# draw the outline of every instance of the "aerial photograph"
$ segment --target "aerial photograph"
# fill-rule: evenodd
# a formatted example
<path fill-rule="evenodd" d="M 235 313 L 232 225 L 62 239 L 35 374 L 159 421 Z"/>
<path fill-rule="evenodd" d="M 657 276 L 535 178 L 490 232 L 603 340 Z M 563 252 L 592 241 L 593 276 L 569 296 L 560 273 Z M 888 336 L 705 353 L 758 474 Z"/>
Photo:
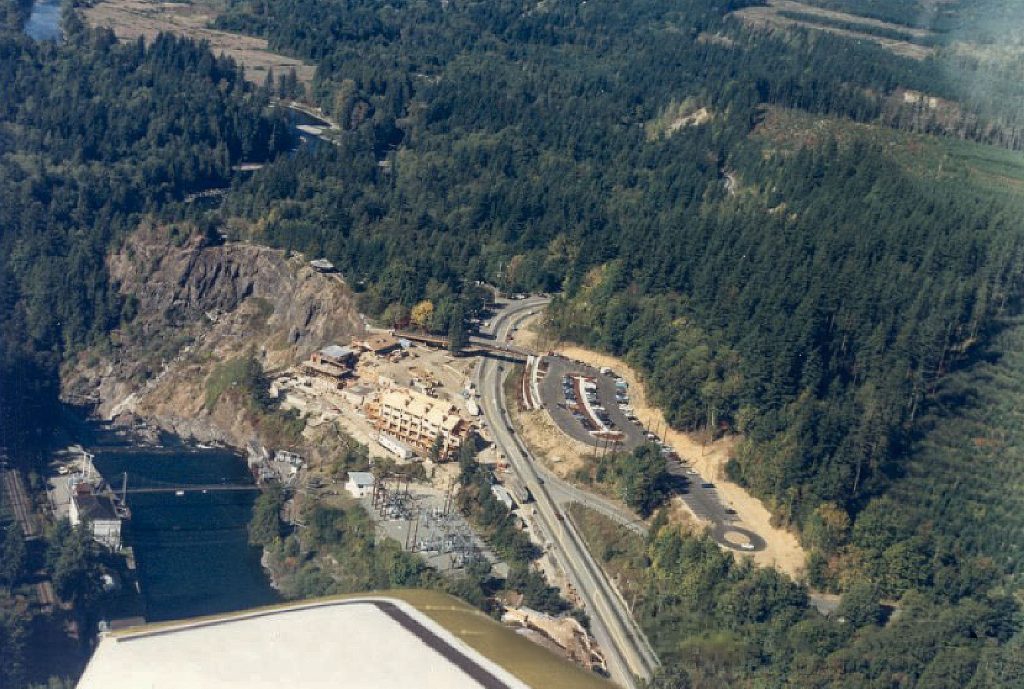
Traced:
<path fill-rule="evenodd" d="M 1024 0 L 0 0 L 0 689 L 1024 689 Z"/>

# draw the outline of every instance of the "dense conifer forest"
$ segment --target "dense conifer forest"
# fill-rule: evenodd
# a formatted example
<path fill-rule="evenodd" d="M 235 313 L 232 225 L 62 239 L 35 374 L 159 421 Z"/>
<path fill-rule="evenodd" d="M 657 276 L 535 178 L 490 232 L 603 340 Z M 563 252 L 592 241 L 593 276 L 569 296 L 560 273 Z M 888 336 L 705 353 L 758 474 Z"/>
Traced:
<path fill-rule="evenodd" d="M 281 155 L 292 143 L 266 89 L 247 86 L 235 65 L 192 42 L 161 36 L 151 43 L 117 44 L 110 32 L 86 30 L 75 13 L 66 15 L 66 44 L 36 44 L 14 31 L 0 32 L 0 401 L 8 444 L 38 442 L 52 420 L 58 367 L 64 356 L 103 337 L 132 314 L 106 279 L 104 253 L 145 214 L 183 214 L 177 202 L 192 190 L 231 185 L 210 226 L 229 219 L 240 238 L 328 257 L 358 290 L 364 311 L 400 323 L 425 299 L 435 307 L 427 327 L 447 332 L 480 298 L 468 285 L 480 279 L 510 291 L 552 292 L 551 325 L 560 335 L 623 357 L 641 371 L 674 427 L 715 435 L 743 435 L 729 475 L 765 501 L 779 522 L 795 528 L 811 554 L 806 583 L 741 564 L 706 541 L 663 532 L 635 555 L 652 578 L 641 619 L 674 669 L 655 681 L 660 687 L 1021 687 L 1021 467 L 1018 426 L 1021 275 L 1024 251 L 1020 196 L 959 179 L 913 174 L 879 140 L 851 135 L 770 151 L 754 135 L 769 107 L 808 112 L 870 127 L 1024 149 L 1024 91 L 1020 56 L 991 61 L 953 50 L 954 39 L 996 41 L 1013 3 L 953 1 L 938 15 L 896 0 L 816 0 L 813 4 L 936 31 L 937 52 L 919 61 L 817 31 L 749 28 L 731 14 L 756 0 L 519 1 L 231 0 L 217 27 L 268 38 L 272 48 L 318 65 L 309 97 L 343 127 L 336 142 Z M 820 618 L 808 608 L 806 587 L 844 594 L 845 622 Z M 932 115 L 901 96 L 911 90 L 958 106 Z M 273 161 L 245 179 L 231 173 L 237 162 Z M 15 28 L 24 18 L 12 3 L 0 18 Z M 878 612 L 881 600 L 898 613 L 891 621 Z"/>

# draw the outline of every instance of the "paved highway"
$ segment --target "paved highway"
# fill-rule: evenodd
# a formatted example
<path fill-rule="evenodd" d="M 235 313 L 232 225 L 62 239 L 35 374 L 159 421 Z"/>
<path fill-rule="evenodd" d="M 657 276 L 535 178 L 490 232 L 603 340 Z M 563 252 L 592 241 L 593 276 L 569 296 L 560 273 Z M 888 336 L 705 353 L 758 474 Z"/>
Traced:
<path fill-rule="evenodd" d="M 648 679 L 658 664 L 657 658 L 623 601 L 587 549 L 575 528 L 562 511 L 555 496 L 565 496 L 567 487 L 561 482 L 551 481 L 549 474 L 539 471 L 525 447 L 514 435 L 505 402 L 502 383 L 510 367 L 492 359 L 483 359 L 475 373 L 477 387 L 481 394 L 482 408 L 494 435 L 495 442 L 509 459 L 513 471 L 530 491 L 536 501 L 539 526 L 580 597 L 591 620 L 592 632 L 605 653 L 610 674 L 615 681 L 629 689 L 636 689 L 636 677 Z M 529 311 L 546 303 L 544 299 L 534 298 L 510 303 L 492 321 L 488 329 L 499 342 L 504 341 L 514 324 L 527 316 Z M 573 491 L 584 497 L 583 491 Z"/>

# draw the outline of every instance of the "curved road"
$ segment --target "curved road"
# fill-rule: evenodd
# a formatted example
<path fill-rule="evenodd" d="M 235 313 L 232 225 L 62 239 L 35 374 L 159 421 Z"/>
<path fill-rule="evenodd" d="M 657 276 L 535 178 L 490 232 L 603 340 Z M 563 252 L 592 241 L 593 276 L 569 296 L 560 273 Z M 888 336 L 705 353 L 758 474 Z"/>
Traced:
<path fill-rule="evenodd" d="M 616 405 L 616 391 L 614 377 L 603 374 L 594 367 L 558 356 L 544 358 L 549 362 L 548 372 L 539 386 L 543 406 L 559 429 L 571 438 L 593 447 L 600 447 L 602 443 L 591 435 L 565 408 L 561 382 L 564 374 L 582 374 L 597 379 L 600 400 L 616 428 L 627 436 L 619 447 L 628 451 L 646 441 L 644 427 L 626 417 Z M 736 524 L 738 518 L 720 499 L 715 487 L 681 459 L 669 459 L 666 464 L 667 472 L 679 481 L 685 481 L 686 488 L 679 487 L 678 496 L 698 519 L 709 523 L 711 537 L 721 546 L 743 554 L 763 550 L 766 546 L 764 539 L 751 531 Z M 559 482 L 558 489 L 566 495 L 559 502 L 578 501 L 639 533 L 646 533 L 646 527 L 626 508 L 580 490 L 564 482 Z"/>
<path fill-rule="evenodd" d="M 582 600 L 592 623 L 594 635 L 605 652 L 610 674 L 615 681 L 629 689 L 636 689 L 636 677 L 647 679 L 658 665 L 658 661 L 646 638 L 632 617 L 626 605 L 589 552 L 575 528 L 562 512 L 553 494 L 566 494 L 565 486 L 559 481 L 548 486 L 549 475 L 542 476 L 525 447 L 514 435 L 505 402 L 502 383 L 507 373 L 506 367 L 492 359 L 484 359 L 476 369 L 475 378 L 480 391 L 483 411 L 493 432 L 495 441 L 509 459 L 514 472 L 532 494 L 536 502 L 540 526 L 566 573 Z M 505 341 L 513 324 L 527 316 L 529 310 L 545 304 L 545 299 L 534 298 L 511 303 L 491 321 L 491 329 L 498 342 Z"/>

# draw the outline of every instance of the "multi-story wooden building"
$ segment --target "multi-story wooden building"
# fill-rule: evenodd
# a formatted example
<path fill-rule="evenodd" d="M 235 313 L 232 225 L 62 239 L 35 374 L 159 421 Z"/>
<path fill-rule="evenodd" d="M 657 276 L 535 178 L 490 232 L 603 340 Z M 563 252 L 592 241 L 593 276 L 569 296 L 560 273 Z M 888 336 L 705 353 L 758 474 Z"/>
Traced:
<path fill-rule="evenodd" d="M 394 389 L 382 393 L 378 399 L 367 402 L 365 406 L 367 417 L 377 430 L 393 437 L 408 445 L 421 456 L 429 457 L 440 437 L 438 461 L 447 461 L 455 459 L 459 449 L 468 438 L 471 431 L 470 425 L 462 416 L 453 404 L 407 389 Z"/>
<path fill-rule="evenodd" d="M 344 380 L 351 375 L 359 354 L 353 348 L 336 345 L 331 345 L 313 353 L 308 361 L 303 363 L 303 371 L 312 379 L 327 387 L 334 389 L 340 389 L 344 387 Z"/>

